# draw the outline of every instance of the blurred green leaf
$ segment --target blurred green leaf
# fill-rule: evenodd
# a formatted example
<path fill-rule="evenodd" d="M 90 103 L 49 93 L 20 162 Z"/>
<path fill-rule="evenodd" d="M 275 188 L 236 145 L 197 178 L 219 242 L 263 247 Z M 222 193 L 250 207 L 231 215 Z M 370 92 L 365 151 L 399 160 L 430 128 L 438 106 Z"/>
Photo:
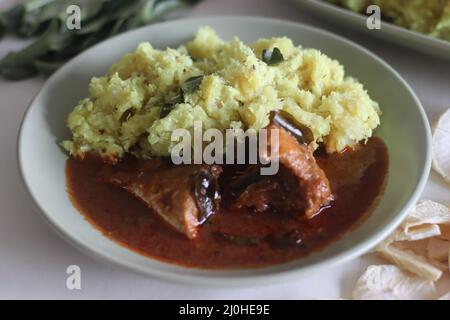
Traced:
<path fill-rule="evenodd" d="M 0 12 L 0 24 L 3 28 L 4 31 L 11 31 L 17 30 L 19 29 L 22 22 L 23 16 L 25 12 L 23 5 L 17 5 L 6 11 L 2 12 Z"/>
<path fill-rule="evenodd" d="M 22 79 L 38 74 L 50 74 L 75 55 L 95 44 L 107 38 L 128 30 L 162 19 L 164 15 L 178 8 L 185 7 L 198 2 L 198 0 L 28 0 L 24 4 L 16 6 L 6 11 L 0 13 L 0 39 L 3 33 L 9 33 L 26 38 L 34 36 L 38 36 L 31 45 L 17 52 L 11 52 L 0 60 L 0 74 L 7 79 Z M 69 5 L 79 5 L 81 12 L 81 30 L 68 30 L 66 26 L 66 20 L 68 16 L 67 9 Z"/>
<path fill-rule="evenodd" d="M 33 67 L 33 59 L 43 55 L 49 51 L 51 47 L 56 47 L 56 39 L 53 39 L 57 33 L 55 33 L 59 27 L 59 23 L 57 21 L 53 21 L 49 26 L 44 34 L 43 34 L 35 41 L 30 45 L 20 51 L 16 52 L 11 52 L 6 55 L 0 62 L 0 71 L 2 71 L 6 68 L 10 70 L 14 68 Z"/>
<path fill-rule="evenodd" d="M 65 63 L 63 62 L 59 61 L 49 61 L 39 60 L 35 60 L 34 62 L 34 66 L 37 72 L 44 75 L 50 75 L 53 73 L 60 67 Z"/>

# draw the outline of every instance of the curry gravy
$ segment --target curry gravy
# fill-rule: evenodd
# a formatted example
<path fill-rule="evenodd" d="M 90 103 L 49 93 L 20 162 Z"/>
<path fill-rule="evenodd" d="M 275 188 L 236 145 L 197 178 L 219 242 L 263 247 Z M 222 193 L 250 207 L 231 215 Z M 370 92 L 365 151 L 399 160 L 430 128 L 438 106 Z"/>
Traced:
<path fill-rule="evenodd" d="M 199 236 L 194 240 L 189 240 L 183 235 L 171 229 L 150 209 L 142 202 L 126 191 L 116 186 L 99 183 L 96 178 L 98 172 L 107 165 L 96 159 L 88 157 L 83 160 L 68 158 L 66 166 L 67 189 L 73 205 L 97 228 L 111 239 L 141 254 L 164 261 L 190 267 L 205 268 L 228 269 L 262 267 L 286 262 L 303 257 L 330 244 L 359 223 L 374 207 L 377 197 L 382 194 L 388 171 L 388 155 L 386 146 L 380 138 L 372 137 L 367 143 L 354 150 L 328 155 L 320 151 L 315 154 L 318 164 L 325 172 L 330 182 L 334 197 L 334 201 L 313 218 L 308 219 L 301 213 L 289 215 L 272 212 L 257 213 L 247 209 L 230 209 L 225 197 L 221 211 L 210 218 L 199 229 Z M 294 242 L 285 241 L 287 237 Z M 225 169 L 224 175 L 230 173 Z M 122 161 L 133 161 L 126 158 Z"/>

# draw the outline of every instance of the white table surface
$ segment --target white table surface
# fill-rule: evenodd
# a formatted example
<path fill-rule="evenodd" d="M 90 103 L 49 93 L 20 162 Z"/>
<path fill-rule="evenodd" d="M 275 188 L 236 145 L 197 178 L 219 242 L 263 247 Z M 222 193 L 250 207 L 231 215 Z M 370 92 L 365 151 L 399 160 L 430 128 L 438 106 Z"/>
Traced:
<path fill-rule="evenodd" d="M 43 77 L 17 82 L 6 82 L 0 78 L 0 298 L 7 299 L 13 298 L 108 299 L 300 299 L 318 299 L 349 298 L 354 282 L 368 264 L 383 262 L 369 254 L 344 264 L 296 281 L 261 287 L 229 288 L 214 288 L 196 287 L 165 282 L 141 276 L 122 269 L 95 261 L 79 252 L 61 239 L 44 223 L 34 211 L 18 174 L 16 154 L 16 142 L 18 129 L 23 115 L 32 98 L 45 82 Z M 187 12 L 186 16 L 202 16 L 232 14 L 268 16 L 300 22 L 320 27 L 343 35 L 367 47 L 387 61 L 408 81 L 423 103 L 431 122 L 450 105 L 450 62 L 434 59 L 335 25 L 325 19 L 321 20 L 304 12 L 289 1 L 233 0 L 206 0 Z M 450 204 L 450 189 L 433 171 L 423 197 Z M 66 290 L 66 267 L 74 264 L 81 267 L 81 290 Z M 0 57 L 9 51 L 22 47 L 24 42 L 5 38 L 0 44 Z M 450 282 L 448 277 L 439 283 L 440 291 L 450 291 Z M 18 0 L 0 0 L 0 7 L 7 7 Z"/>

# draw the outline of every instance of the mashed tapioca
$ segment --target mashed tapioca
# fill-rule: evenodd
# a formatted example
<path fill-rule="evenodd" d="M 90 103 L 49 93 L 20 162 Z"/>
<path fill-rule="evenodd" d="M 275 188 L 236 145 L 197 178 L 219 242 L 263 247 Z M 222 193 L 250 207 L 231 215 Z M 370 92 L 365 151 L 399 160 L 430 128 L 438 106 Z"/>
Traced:
<path fill-rule="evenodd" d="M 63 146 L 73 155 L 81 157 L 88 152 L 98 153 L 106 159 L 115 161 L 129 151 L 140 157 L 167 156 L 176 143 L 171 141 L 172 130 L 179 128 L 192 129 L 195 120 L 203 121 L 203 129 L 213 128 L 259 129 L 269 125 L 269 112 L 281 109 L 291 114 L 294 118 L 312 131 L 316 143 L 323 143 L 329 153 L 343 150 L 369 138 L 380 122 L 378 105 L 369 96 L 361 84 L 355 79 L 345 75 L 343 66 L 315 49 L 304 49 L 297 47 L 287 38 L 260 39 L 248 46 L 236 38 L 226 42 L 219 38 L 213 29 L 203 26 L 192 41 L 175 49 L 157 50 L 148 43 L 141 43 L 135 51 L 124 56 L 117 64 L 113 65 L 105 76 L 91 79 L 89 97 L 81 101 L 68 117 L 67 122 L 73 135 L 72 140 L 62 142 Z M 262 56 L 279 51 L 282 56 L 281 60 L 271 63 Z"/>

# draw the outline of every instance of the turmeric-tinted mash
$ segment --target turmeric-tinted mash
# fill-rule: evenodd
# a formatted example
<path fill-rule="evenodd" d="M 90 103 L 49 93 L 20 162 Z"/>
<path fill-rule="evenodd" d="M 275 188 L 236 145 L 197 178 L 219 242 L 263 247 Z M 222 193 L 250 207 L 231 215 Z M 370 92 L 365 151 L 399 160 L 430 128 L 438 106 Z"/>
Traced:
<path fill-rule="evenodd" d="M 171 141 L 172 130 L 179 128 L 193 130 L 194 120 L 202 121 L 204 129 L 212 128 L 225 129 L 260 129 L 269 125 L 269 112 L 282 109 L 312 131 L 316 145 L 323 143 L 329 153 L 343 150 L 369 138 L 380 122 L 378 104 L 371 99 L 361 83 L 345 74 L 343 65 L 315 49 L 304 49 L 293 44 L 292 40 L 285 37 L 258 40 L 248 45 L 235 38 L 227 42 L 218 37 L 213 29 L 203 26 L 193 40 L 176 49 L 168 48 L 164 50 L 154 49 L 149 42 L 141 43 L 135 51 L 126 55 L 112 67 L 105 76 L 91 79 L 90 94 L 77 105 L 67 118 L 67 123 L 73 135 L 71 141 L 63 141 L 62 146 L 74 156 L 81 157 L 87 153 L 95 153 L 110 161 L 116 161 L 128 152 L 140 157 L 168 156 L 176 142 Z"/>

